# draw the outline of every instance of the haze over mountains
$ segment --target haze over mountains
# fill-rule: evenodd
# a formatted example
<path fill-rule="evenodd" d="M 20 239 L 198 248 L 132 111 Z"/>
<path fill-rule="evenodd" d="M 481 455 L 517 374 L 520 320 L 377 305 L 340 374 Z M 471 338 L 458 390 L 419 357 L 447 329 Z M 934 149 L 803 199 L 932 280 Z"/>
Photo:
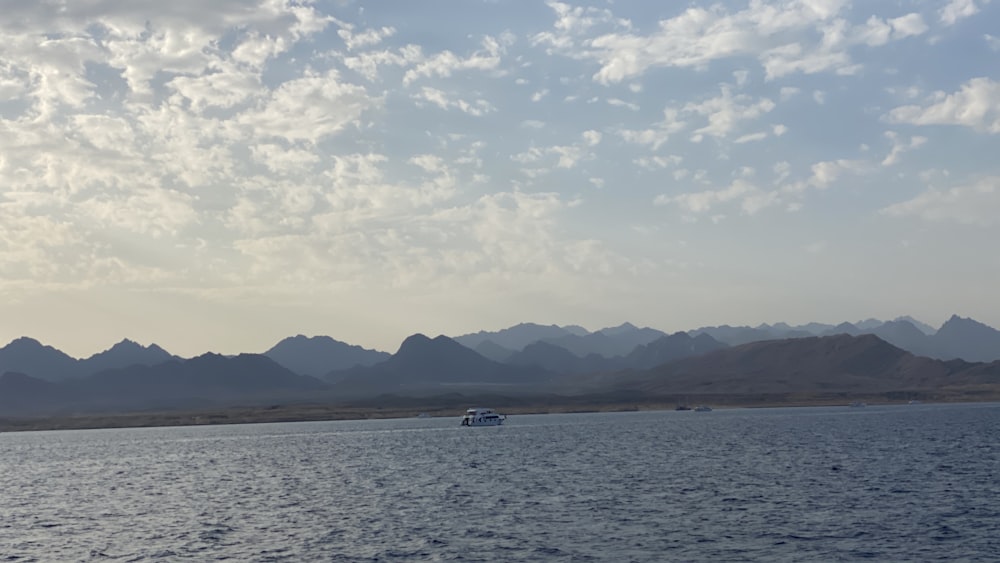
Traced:
<path fill-rule="evenodd" d="M 525 323 L 495 332 L 481 332 L 454 337 L 412 335 L 392 354 L 343 343 L 326 336 L 286 338 L 263 353 L 228 357 L 210 353 L 188 359 L 179 358 L 155 345 L 145 346 L 126 340 L 88 358 L 76 359 L 30 338 L 18 338 L 0 350 L 0 415 L 15 416 L 283 403 L 344 401 L 383 396 L 406 397 L 460 396 L 563 397 L 715 395 L 719 397 L 799 393 L 1000 392 L 1000 331 L 973 320 L 954 316 L 936 330 L 909 318 L 830 325 L 815 323 L 798 326 L 782 324 L 747 327 L 708 327 L 672 334 L 627 324 L 591 332 L 577 326 L 560 327 Z"/>

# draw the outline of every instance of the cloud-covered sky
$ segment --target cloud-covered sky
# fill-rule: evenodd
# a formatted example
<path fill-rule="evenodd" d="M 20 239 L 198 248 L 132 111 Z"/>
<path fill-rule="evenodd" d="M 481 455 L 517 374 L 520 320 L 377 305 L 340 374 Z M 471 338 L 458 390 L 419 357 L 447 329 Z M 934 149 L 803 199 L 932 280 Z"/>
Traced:
<path fill-rule="evenodd" d="M 0 341 L 27 334 L 76 356 L 87 356 L 127 337 L 184 355 L 263 351 L 287 335 L 315 334 L 391 352 L 411 333 L 455 335 L 527 322 L 607 327 L 627 321 L 672 332 L 706 325 L 851 321 L 912 315 L 937 326 L 954 312 L 1000 327 L 1000 2 L 985 0 L 636 2 L 382 1 L 11 0 L 0 19 Z"/>

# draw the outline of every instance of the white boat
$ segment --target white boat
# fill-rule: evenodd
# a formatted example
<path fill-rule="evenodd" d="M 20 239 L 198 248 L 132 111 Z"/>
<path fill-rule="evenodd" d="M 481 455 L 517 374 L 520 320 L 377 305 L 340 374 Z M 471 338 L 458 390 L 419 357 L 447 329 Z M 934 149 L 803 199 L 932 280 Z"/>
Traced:
<path fill-rule="evenodd" d="M 700 406 L 696 406 L 693 410 L 696 412 L 708 412 L 712 411 L 712 408 L 706 405 L 698 405 Z"/>
<path fill-rule="evenodd" d="M 462 419 L 461 426 L 500 426 L 506 419 L 506 415 L 501 415 L 488 408 L 469 408 Z"/>

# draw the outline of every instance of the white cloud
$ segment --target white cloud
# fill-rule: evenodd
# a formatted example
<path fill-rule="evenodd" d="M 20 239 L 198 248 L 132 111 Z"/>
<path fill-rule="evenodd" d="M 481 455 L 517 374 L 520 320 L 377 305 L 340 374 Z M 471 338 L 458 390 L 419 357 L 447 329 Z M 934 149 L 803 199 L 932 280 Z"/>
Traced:
<path fill-rule="evenodd" d="M 986 226 L 1000 224 L 1000 215 L 996 211 L 1000 206 L 1000 177 L 993 176 L 982 179 L 970 185 L 954 187 L 943 190 L 931 188 L 910 200 L 891 205 L 881 210 L 882 214 L 894 217 L 915 217 L 932 222 L 942 222 Z"/>
<path fill-rule="evenodd" d="M 888 20 L 874 19 L 851 28 L 841 16 L 848 3 L 844 0 L 814 1 L 792 0 L 780 3 L 750 2 L 746 9 L 730 12 L 720 5 L 689 7 L 679 15 L 659 22 L 659 28 L 648 35 L 634 34 L 630 27 L 594 36 L 588 32 L 590 27 L 564 23 L 564 14 L 570 9 L 562 4 L 550 4 L 559 16 L 554 31 L 542 33 L 536 40 L 572 57 L 597 60 L 602 67 L 592 78 L 603 84 L 617 83 L 642 75 L 651 67 L 703 67 L 717 59 L 745 56 L 758 57 L 770 80 L 798 72 L 809 74 L 830 71 L 839 74 L 855 74 L 861 66 L 852 61 L 848 50 L 858 44 L 881 45 L 890 41 L 924 33 L 928 30 L 919 13 L 912 13 Z"/>
<path fill-rule="evenodd" d="M 781 186 L 781 192 L 788 194 L 802 194 L 810 189 L 824 190 L 830 187 L 845 173 L 861 174 L 869 167 L 865 162 L 856 160 L 839 159 L 835 160 L 817 162 L 810 167 L 811 175 L 805 179 Z M 782 165 L 782 173 L 787 172 L 788 168 Z"/>
<path fill-rule="evenodd" d="M 344 27 L 338 30 L 338 34 L 343 40 L 348 49 L 352 51 L 362 47 L 367 47 L 377 45 L 387 38 L 395 34 L 396 28 L 386 26 L 376 29 L 368 29 L 360 33 L 354 33 L 352 29 L 348 27 Z"/>
<path fill-rule="evenodd" d="M 922 35 L 927 32 L 929 28 L 919 13 L 913 13 L 889 20 L 887 20 L 893 31 L 893 39 L 899 39 L 912 36 Z"/>
<path fill-rule="evenodd" d="M 336 71 L 332 70 L 322 75 L 313 75 L 284 82 L 257 109 L 245 111 L 238 118 L 239 124 L 251 127 L 253 136 L 260 139 L 279 138 L 292 142 L 307 141 L 314 143 L 323 138 L 337 133 L 356 122 L 363 112 L 380 104 L 380 99 L 370 97 L 363 87 L 343 82 Z"/>
<path fill-rule="evenodd" d="M 654 198 L 653 205 L 676 205 L 683 210 L 695 214 L 708 214 L 718 205 L 736 201 L 740 201 L 741 212 L 747 215 L 753 215 L 766 208 L 776 204 L 779 200 L 777 193 L 764 191 L 744 179 L 740 178 L 735 180 L 727 187 L 716 190 L 706 190 L 685 193 L 673 196 L 661 195 Z"/>
<path fill-rule="evenodd" d="M 769 98 L 761 98 L 755 101 L 750 96 L 743 94 L 733 95 L 729 86 L 723 86 L 721 94 L 717 97 L 705 100 L 698 103 L 690 103 L 683 107 L 684 111 L 707 117 L 709 124 L 694 131 L 692 139 L 699 142 L 704 135 L 720 138 L 726 137 L 736 129 L 741 122 L 756 119 L 762 115 L 774 109 L 775 105 Z"/>
<path fill-rule="evenodd" d="M 419 63 L 405 73 L 403 80 L 403 85 L 408 85 L 417 80 L 424 77 L 450 77 L 455 71 L 476 70 L 484 71 L 496 69 L 500 64 L 503 45 L 493 37 L 488 36 L 483 39 L 481 49 L 464 58 L 457 55 L 447 50 L 437 54 Z"/>
<path fill-rule="evenodd" d="M 632 111 L 639 111 L 641 107 L 637 104 L 629 102 L 616 98 L 610 98 L 606 101 L 609 105 L 617 107 L 623 107 Z"/>
<path fill-rule="evenodd" d="M 154 238 L 177 235 L 180 230 L 192 224 L 197 220 L 198 214 L 193 205 L 194 198 L 178 191 L 158 189 L 142 189 L 137 190 L 123 198 L 105 197 L 89 199 L 78 204 L 84 213 L 95 220 L 104 228 L 117 228 L 141 235 L 148 235 Z"/>
<path fill-rule="evenodd" d="M 453 98 L 443 91 L 429 87 L 422 87 L 420 92 L 412 96 L 416 99 L 426 101 L 446 110 L 454 108 L 472 116 L 479 117 L 491 112 L 495 111 L 495 107 L 487 101 L 482 99 L 477 100 L 471 103 L 462 99 Z"/>
<path fill-rule="evenodd" d="M 368 51 L 352 56 L 343 57 L 343 64 L 349 69 L 360 74 L 366 79 L 373 82 L 379 78 L 380 67 L 406 67 L 425 59 L 421 47 L 414 45 L 407 45 L 394 51 L 387 50 L 379 51 Z"/>
<path fill-rule="evenodd" d="M 662 145 L 668 141 L 671 135 L 684 129 L 687 124 L 679 119 L 679 110 L 667 107 L 664 111 L 664 120 L 654 124 L 654 127 L 642 130 L 621 130 L 617 132 L 626 142 L 643 145 L 648 145 L 654 150 L 658 150 Z"/>
<path fill-rule="evenodd" d="M 320 157 L 313 151 L 286 147 L 276 144 L 265 143 L 251 146 L 251 153 L 254 159 L 265 166 L 272 172 L 279 174 L 302 174 L 321 161 Z"/>
<path fill-rule="evenodd" d="M 187 103 L 196 114 L 212 108 L 230 108 L 250 99 L 260 92 L 262 84 L 257 73 L 244 70 L 227 63 L 220 63 L 214 72 L 196 77 L 178 76 L 169 81 L 166 86 L 175 92 L 173 103 L 179 104 Z"/>
<path fill-rule="evenodd" d="M 924 106 L 914 105 L 900 106 L 890 111 L 885 118 L 890 122 L 918 125 L 962 125 L 976 130 L 995 134 L 1000 132 L 1000 83 L 986 77 L 973 78 L 961 86 L 960 90 L 950 94 L 938 91 L 929 100 L 929 105 Z"/>
<path fill-rule="evenodd" d="M 900 156 L 905 152 L 921 146 L 927 141 L 927 137 L 916 136 L 911 137 L 908 141 L 903 140 L 895 131 L 886 131 L 885 136 L 891 141 L 892 145 L 891 150 L 881 163 L 882 166 L 891 166 L 898 163 Z"/>
<path fill-rule="evenodd" d="M 780 97 L 781 101 L 786 101 L 790 99 L 800 93 L 800 89 L 796 87 L 791 87 L 783 86 L 780 90 Z"/>
<path fill-rule="evenodd" d="M 739 144 L 764 140 L 768 137 L 768 133 L 764 132 L 758 132 L 741 136 L 734 140 L 734 143 Z"/>
<path fill-rule="evenodd" d="M 790 175 L 791 167 L 790 163 L 786 161 L 781 161 L 774 164 L 772 171 L 776 177 L 774 183 L 777 185 L 783 183 L 788 177 Z"/>
<path fill-rule="evenodd" d="M 662 156 L 642 157 L 634 159 L 633 163 L 642 168 L 649 170 L 657 170 L 680 165 L 684 161 L 682 157 L 675 155 L 671 155 L 667 156 Z"/>
<path fill-rule="evenodd" d="M 977 13 L 979 9 L 974 0 L 950 0 L 939 12 L 941 22 L 949 26 L 954 24 Z"/>

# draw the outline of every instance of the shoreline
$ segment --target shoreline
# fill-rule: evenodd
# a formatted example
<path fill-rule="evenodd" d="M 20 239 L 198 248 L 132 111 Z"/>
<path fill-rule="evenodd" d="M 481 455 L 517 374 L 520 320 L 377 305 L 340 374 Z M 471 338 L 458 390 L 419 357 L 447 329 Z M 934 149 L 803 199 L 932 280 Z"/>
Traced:
<path fill-rule="evenodd" d="M 682 401 L 671 398 L 640 400 L 564 400 L 513 401 L 495 398 L 457 402 L 407 401 L 402 404 L 373 405 L 369 404 L 339 405 L 333 404 L 249 406 L 190 410 L 170 410 L 110 413 L 84 413 L 47 416 L 0 416 L 0 433 L 15 432 L 217 425 L 406 418 L 413 418 L 424 413 L 433 417 L 455 417 L 457 421 L 468 406 L 487 405 L 507 415 L 574 413 L 652 411 L 674 410 L 681 404 L 692 406 L 704 404 L 716 409 L 834 406 L 848 406 L 853 402 L 865 402 L 868 406 L 887 405 L 906 405 L 911 399 L 880 396 L 838 396 L 713 397 L 701 396 Z M 1000 396 L 949 396 L 919 397 L 920 404 L 1000 402 Z"/>

